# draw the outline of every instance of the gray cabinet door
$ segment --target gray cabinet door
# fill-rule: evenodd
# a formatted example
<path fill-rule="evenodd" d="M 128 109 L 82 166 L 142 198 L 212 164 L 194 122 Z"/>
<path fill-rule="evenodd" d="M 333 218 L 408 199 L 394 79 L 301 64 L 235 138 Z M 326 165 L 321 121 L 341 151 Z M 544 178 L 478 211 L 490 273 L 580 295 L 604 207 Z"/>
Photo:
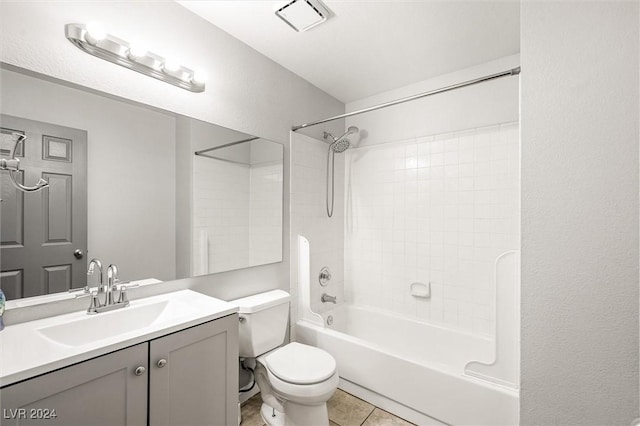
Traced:
<path fill-rule="evenodd" d="M 138 425 L 147 425 L 147 389 L 148 371 L 138 377 L 135 373 L 136 368 L 141 366 L 147 369 L 148 343 L 144 343 L 68 367 L 16 384 L 0 389 L 0 403 L 2 410 L 0 420 L 1 426 L 28 425 L 95 426 Z M 51 416 L 54 409 L 56 417 Z"/>
<path fill-rule="evenodd" d="M 22 171 L 19 179 L 26 185 L 34 185 L 41 177 L 49 181 L 50 187 L 34 193 L 25 193 L 18 190 L 12 185 L 7 171 L 0 172 L 0 202 L 1 233 L 0 253 L 2 257 L 0 285 L 9 300 L 57 292 L 84 286 L 86 282 L 86 260 L 74 256 L 74 250 L 87 251 L 87 132 L 79 130 L 2 114 L 0 118 L 0 157 L 8 158 L 14 141 L 13 132 L 25 134 L 27 138 L 17 153 Z"/>
<path fill-rule="evenodd" d="M 224 426 L 237 424 L 238 354 L 238 314 L 229 316 L 169 335 L 150 342 L 150 357 L 149 422 L 151 426 L 209 425 Z"/>

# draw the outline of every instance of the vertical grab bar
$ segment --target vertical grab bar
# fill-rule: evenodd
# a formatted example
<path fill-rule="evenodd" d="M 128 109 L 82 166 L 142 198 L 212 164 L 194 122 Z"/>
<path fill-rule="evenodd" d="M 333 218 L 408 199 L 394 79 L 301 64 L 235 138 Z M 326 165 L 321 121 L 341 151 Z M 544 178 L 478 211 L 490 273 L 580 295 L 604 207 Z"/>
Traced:
<path fill-rule="evenodd" d="M 495 349 L 493 360 L 488 363 L 481 361 L 471 361 L 466 364 L 464 370 L 464 374 L 519 390 L 519 363 L 520 319 L 519 312 L 520 290 L 520 252 L 515 250 L 504 253 L 497 258 L 495 264 L 496 312 L 494 345 Z"/>

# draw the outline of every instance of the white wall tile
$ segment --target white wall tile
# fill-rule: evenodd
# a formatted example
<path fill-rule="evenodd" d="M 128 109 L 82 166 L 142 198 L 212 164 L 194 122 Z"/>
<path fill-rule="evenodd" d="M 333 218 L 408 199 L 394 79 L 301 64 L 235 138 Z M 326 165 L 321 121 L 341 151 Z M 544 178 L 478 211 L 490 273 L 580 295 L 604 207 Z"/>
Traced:
<path fill-rule="evenodd" d="M 492 335 L 495 320 L 494 261 L 501 252 L 519 248 L 519 144 L 517 123 L 508 124 L 363 147 L 346 151 L 346 191 L 350 198 L 350 206 L 346 213 L 344 233 L 345 269 L 348 273 L 344 293 L 348 301 L 387 310 L 419 320 L 448 326 L 476 333 Z M 412 281 L 432 282 L 432 297 L 429 301 L 416 299 L 409 295 L 409 286 Z M 383 187 L 380 182 L 390 182 Z"/>
<path fill-rule="evenodd" d="M 350 270 L 345 270 L 344 230 L 345 224 L 345 209 L 350 210 L 354 206 L 345 201 L 345 163 L 343 154 L 335 154 L 335 184 L 334 213 L 332 218 L 328 218 L 326 211 L 326 171 L 328 143 L 298 134 L 292 134 L 291 142 L 292 150 L 291 194 L 290 198 L 291 218 L 291 294 L 297 294 L 298 279 L 297 272 L 297 236 L 302 235 L 309 241 L 311 261 L 311 306 L 314 311 L 321 312 L 334 306 L 320 303 L 320 295 L 325 292 L 337 296 L 338 302 L 344 302 L 346 297 L 352 297 L 345 293 L 345 280 L 355 273 Z M 332 278 L 327 287 L 321 287 L 318 282 L 318 275 L 323 266 L 330 267 Z M 297 310 L 291 309 L 291 323 L 297 321 Z M 358 176 L 353 176 L 354 185 L 358 186 Z M 360 247 L 355 245 L 354 252 Z M 295 301 L 291 306 L 296 306 Z"/>

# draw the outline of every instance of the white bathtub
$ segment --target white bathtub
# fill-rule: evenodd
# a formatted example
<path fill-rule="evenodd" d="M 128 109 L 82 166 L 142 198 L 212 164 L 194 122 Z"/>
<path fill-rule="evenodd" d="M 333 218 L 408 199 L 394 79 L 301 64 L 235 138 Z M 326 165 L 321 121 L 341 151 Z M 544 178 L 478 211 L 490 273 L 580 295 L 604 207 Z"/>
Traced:
<path fill-rule="evenodd" d="M 518 425 L 518 391 L 464 375 L 464 366 L 469 360 L 490 361 L 493 356 L 493 341 L 480 337 L 407 319 L 360 307 L 344 305 L 322 315 L 325 321 L 324 327 L 305 319 L 296 323 L 296 340 L 327 350 L 335 357 L 344 388 L 384 408 L 419 424 L 438 424 L 433 420 L 454 425 Z M 333 325 L 325 325 L 328 315 L 333 316 Z"/>

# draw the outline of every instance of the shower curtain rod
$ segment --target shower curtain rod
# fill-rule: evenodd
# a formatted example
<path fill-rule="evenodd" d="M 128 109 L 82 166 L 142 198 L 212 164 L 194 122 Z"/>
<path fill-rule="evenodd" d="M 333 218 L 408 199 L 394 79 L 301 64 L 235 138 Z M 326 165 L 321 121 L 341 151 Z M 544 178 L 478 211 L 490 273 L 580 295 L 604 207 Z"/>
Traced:
<path fill-rule="evenodd" d="M 211 151 L 217 150 L 223 148 L 229 147 L 259 139 L 259 137 L 251 137 L 245 139 L 220 145 L 214 147 L 201 150 L 197 151 L 194 152 L 195 155 L 201 156 L 205 156 L 204 154 Z"/>
<path fill-rule="evenodd" d="M 370 107 L 347 113 L 316 121 L 295 126 L 293 126 L 291 130 L 293 131 L 339 119 L 345 118 L 380 109 L 404 103 L 410 101 L 433 95 L 446 92 L 460 88 L 469 86 L 500 78 L 519 74 L 521 70 L 520 66 L 512 69 L 463 82 L 426 92 L 387 102 Z"/>

